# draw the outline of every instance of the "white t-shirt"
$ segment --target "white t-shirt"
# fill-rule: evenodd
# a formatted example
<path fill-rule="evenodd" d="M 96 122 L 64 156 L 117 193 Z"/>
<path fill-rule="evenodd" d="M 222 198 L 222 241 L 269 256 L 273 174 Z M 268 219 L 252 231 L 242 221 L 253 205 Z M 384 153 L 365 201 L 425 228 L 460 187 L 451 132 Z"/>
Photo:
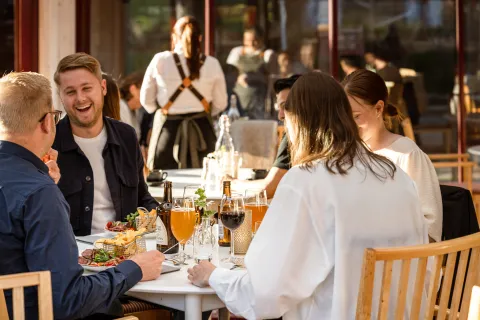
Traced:
<path fill-rule="evenodd" d="M 443 220 L 443 209 L 439 181 L 434 167 L 427 155 L 410 139 L 405 137 L 401 137 L 395 141 L 389 146 L 383 149 L 374 152 L 384 156 L 392 161 L 409 175 L 415 183 L 418 190 L 420 201 L 422 214 L 426 219 L 429 231 L 429 235 L 437 242 L 441 241 Z"/>
<path fill-rule="evenodd" d="M 246 272 L 215 268 L 209 280 L 210 285 L 232 313 L 251 319 L 269 319 L 283 316 L 284 320 L 309 320 L 354 319 L 365 248 L 390 247 L 424 244 L 428 242 L 426 223 L 421 214 L 417 191 L 414 184 L 407 174 L 398 168 L 394 178 L 380 181 L 357 160 L 354 168 L 349 169 L 348 175 L 330 174 L 321 162 L 309 171 L 293 166 L 282 179 L 264 219 L 250 246 L 245 258 Z M 378 310 L 379 291 L 375 291 L 373 310 Z M 393 284 L 391 301 L 396 301 L 397 283 Z M 383 268 L 378 268 L 374 278 L 381 280 Z M 407 309 L 412 300 L 412 292 L 408 291 Z M 413 288 L 415 278 L 411 276 L 409 288 Z M 382 282 L 376 281 L 376 290 Z"/>
<path fill-rule="evenodd" d="M 94 200 L 92 220 L 91 234 L 104 232 L 104 227 L 108 221 L 114 221 L 116 216 L 105 172 L 104 161 L 102 153 L 107 141 L 107 133 L 104 125 L 102 132 L 97 137 L 91 138 L 82 138 L 74 135 L 74 139 L 89 161 L 93 171 L 94 195 Z"/>

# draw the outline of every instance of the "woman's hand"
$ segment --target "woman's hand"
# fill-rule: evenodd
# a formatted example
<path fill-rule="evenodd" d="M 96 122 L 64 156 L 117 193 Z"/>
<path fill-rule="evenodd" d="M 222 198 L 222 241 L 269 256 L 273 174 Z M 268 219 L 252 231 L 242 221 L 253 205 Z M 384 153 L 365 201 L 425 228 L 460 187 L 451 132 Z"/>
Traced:
<path fill-rule="evenodd" d="M 196 286 L 201 287 L 205 287 L 209 286 L 209 279 L 212 273 L 216 268 L 212 263 L 206 261 L 202 261 L 197 265 L 196 265 L 192 268 L 188 268 L 188 279 Z"/>

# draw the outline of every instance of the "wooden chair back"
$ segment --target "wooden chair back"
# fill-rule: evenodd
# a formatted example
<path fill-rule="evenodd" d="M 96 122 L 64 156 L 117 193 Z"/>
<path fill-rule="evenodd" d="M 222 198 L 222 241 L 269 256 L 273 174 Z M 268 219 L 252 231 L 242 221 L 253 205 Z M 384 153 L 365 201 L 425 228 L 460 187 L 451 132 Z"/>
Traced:
<path fill-rule="evenodd" d="M 428 258 L 433 256 L 434 262 L 432 267 L 427 295 L 425 315 L 424 319 L 429 320 L 433 319 L 436 312 L 436 319 L 453 319 L 466 320 L 468 315 L 470 299 L 473 286 L 477 283 L 479 276 L 480 244 L 480 233 L 448 241 L 415 246 L 388 248 L 366 249 L 364 256 L 363 267 L 358 298 L 356 320 L 371 320 L 375 270 L 377 262 L 383 262 L 383 273 L 379 298 L 378 311 L 378 320 L 387 319 L 390 303 L 394 307 L 395 319 L 403 320 L 405 314 L 407 299 L 407 291 L 413 289 L 410 313 L 410 319 L 420 319 L 423 293 L 424 293 Z M 413 259 L 418 263 L 413 288 L 409 287 L 410 267 Z M 400 280 L 392 279 L 392 270 L 394 261 L 401 261 Z M 396 301 L 390 301 L 391 284 L 395 281 L 399 282 Z M 443 278 L 438 306 L 436 306 L 437 297 L 442 267 L 445 257 L 446 259 L 446 266 L 442 273 Z M 448 307 L 453 284 L 453 293 L 449 309 Z M 455 270 L 457 275 L 454 280 Z"/>
<path fill-rule="evenodd" d="M 0 319 L 9 319 L 5 301 L 4 290 L 8 289 L 12 289 L 13 317 L 16 320 L 21 320 L 25 319 L 24 296 L 24 287 L 38 286 L 38 296 L 39 318 L 41 320 L 53 320 L 53 314 L 52 293 L 50 272 L 48 271 L 24 273 L 2 276 L 0 276 Z"/>
<path fill-rule="evenodd" d="M 468 318 L 468 320 L 476 320 L 480 319 L 480 287 L 476 285 L 475 285 L 472 290 Z"/>
<path fill-rule="evenodd" d="M 453 169 L 458 168 L 462 168 L 463 174 L 464 187 L 472 193 L 473 183 L 473 169 L 476 165 L 476 162 L 468 161 L 469 155 L 465 153 L 463 154 L 430 154 L 429 157 L 433 164 L 434 168 L 451 168 Z M 445 159 L 447 161 L 441 161 Z"/>

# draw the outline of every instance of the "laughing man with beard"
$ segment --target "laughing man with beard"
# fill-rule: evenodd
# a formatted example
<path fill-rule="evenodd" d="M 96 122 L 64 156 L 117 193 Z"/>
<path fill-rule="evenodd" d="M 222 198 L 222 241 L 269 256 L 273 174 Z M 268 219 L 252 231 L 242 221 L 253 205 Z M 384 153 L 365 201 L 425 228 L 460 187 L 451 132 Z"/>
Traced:
<path fill-rule="evenodd" d="M 105 80 L 102 80 L 100 63 L 93 57 L 84 53 L 77 53 L 65 57 L 59 62 L 54 78 L 59 94 L 67 115 L 57 124 L 57 133 L 53 148 L 58 150 L 58 165 L 62 175 L 58 185 L 70 206 L 71 211 L 70 219 L 75 235 L 80 236 L 103 232 L 105 226 L 108 221 L 124 221 L 127 215 L 136 211 L 137 207 L 144 207 L 149 210 L 159 205 L 149 193 L 144 179 L 143 170 L 144 163 L 135 131 L 130 125 L 103 116 L 104 97 L 107 91 Z"/>

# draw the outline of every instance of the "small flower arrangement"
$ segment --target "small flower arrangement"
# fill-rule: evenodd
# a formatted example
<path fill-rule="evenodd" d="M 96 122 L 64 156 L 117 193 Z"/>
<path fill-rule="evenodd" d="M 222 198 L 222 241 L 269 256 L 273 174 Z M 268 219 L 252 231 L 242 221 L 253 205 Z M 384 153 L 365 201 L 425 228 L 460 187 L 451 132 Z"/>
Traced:
<path fill-rule="evenodd" d="M 205 189 L 201 188 L 198 188 L 195 193 L 198 197 L 195 201 L 195 205 L 198 209 L 201 214 L 202 217 L 211 217 L 215 214 L 215 210 L 210 210 L 206 209 L 213 203 L 213 201 L 207 202 L 207 198 L 205 194 Z"/>

